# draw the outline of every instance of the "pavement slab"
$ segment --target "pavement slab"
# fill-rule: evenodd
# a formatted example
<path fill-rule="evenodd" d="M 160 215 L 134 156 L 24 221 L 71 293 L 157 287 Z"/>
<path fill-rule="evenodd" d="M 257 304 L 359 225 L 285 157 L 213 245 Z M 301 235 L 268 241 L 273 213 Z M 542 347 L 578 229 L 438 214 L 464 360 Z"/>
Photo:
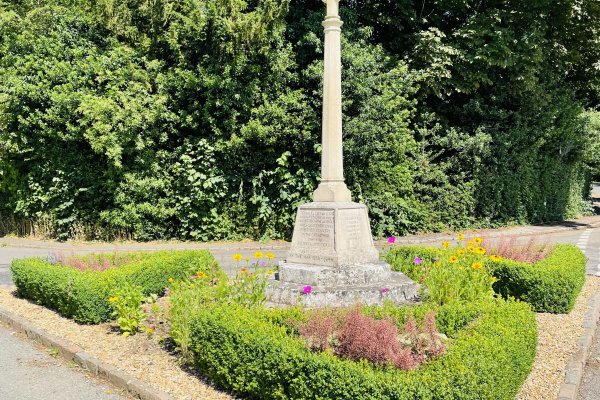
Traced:
<path fill-rule="evenodd" d="M 53 399 L 68 400 L 125 400 L 125 398 L 115 394 L 115 390 L 105 384 L 99 384 L 89 379 L 83 374 L 62 364 L 62 362 L 48 354 L 37 349 L 30 343 L 18 338 L 9 330 L 0 325 L 0 400 L 49 400 Z"/>

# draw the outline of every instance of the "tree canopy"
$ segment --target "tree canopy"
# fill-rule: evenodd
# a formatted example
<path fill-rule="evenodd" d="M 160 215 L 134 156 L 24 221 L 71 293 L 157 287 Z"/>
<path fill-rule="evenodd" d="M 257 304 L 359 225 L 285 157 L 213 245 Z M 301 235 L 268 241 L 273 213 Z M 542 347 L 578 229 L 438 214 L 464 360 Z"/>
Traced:
<path fill-rule="evenodd" d="M 80 226 L 89 226 L 86 236 L 104 238 L 124 229 L 140 240 L 171 238 L 202 240 L 248 237 L 290 237 L 297 206 L 309 200 L 318 181 L 320 153 L 323 3 L 319 0 L 0 0 L 0 215 L 17 219 L 50 221 L 54 236 L 64 239 L 75 235 Z M 590 174 L 600 166 L 598 108 L 600 100 L 600 4 L 593 0 L 384 0 L 348 0 L 341 4 L 343 27 L 343 89 L 345 176 L 356 199 L 369 205 L 375 235 L 562 219 L 590 211 L 589 188 Z"/>

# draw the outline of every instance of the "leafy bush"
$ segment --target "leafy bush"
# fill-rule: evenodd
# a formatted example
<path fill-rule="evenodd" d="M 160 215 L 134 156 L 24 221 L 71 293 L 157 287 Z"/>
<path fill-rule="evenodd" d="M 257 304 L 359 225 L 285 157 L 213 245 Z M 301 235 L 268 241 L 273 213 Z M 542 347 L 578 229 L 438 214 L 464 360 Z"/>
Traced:
<path fill-rule="evenodd" d="M 495 262 L 490 262 L 487 266 L 498 281 L 494 283 L 494 290 L 503 296 L 512 296 L 528 303 L 538 312 L 567 313 L 572 309 L 582 287 L 585 281 L 586 257 L 580 249 L 573 245 L 560 244 L 543 260 L 537 263 L 531 264 L 520 263 L 505 259 Z"/>
<path fill-rule="evenodd" d="M 452 338 L 447 353 L 416 370 L 408 372 L 393 368 L 379 367 L 366 363 L 340 359 L 329 352 L 316 353 L 308 349 L 303 341 L 296 336 L 294 328 L 284 322 L 290 319 L 302 318 L 302 312 L 297 309 L 281 310 L 248 309 L 243 307 L 214 304 L 195 312 L 191 325 L 191 345 L 195 366 L 219 385 L 241 395 L 259 399 L 290 399 L 309 398 L 332 399 L 350 398 L 359 399 L 513 399 L 532 366 L 536 343 L 536 322 L 530 307 L 524 303 L 493 299 L 478 303 L 462 304 L 453 303 L 435 310 L 440 317 L 439 330 Z M 431 305 L 412 308 L 370 308 L 375 313 L 388 313 L 400 320 L 407 320 L 411 314 L 425 315 L 432 309 Z"/>
<path fill-rule="evenodd" d="M 585 280 L 586 257 L 578 248 L 572 245 L 558 244 L 544 260 L 532 264 L 522 263 L 499 257 L 478 255 L 479 260 L 495 279 L 492 286 L 494 291 L 504 297 L 514 297 L 531 304 L 534 309 L 539 312 L 567 313 L 571 310 Z M 411 264 L 414 257 L 418 256 L 430 263 L 435 263 L 438 258 L 448 258 L 449 250 L 432 247 L 407 246 L 394 248 L 387 255 L 387 259 L 395 270 L 404 272 L 413 279 L 422 280 L 424 275 L 421 269 L 415 270 Z M 439 286 L 443 288 L 443 279 L 439 279 Z M 472 256 L 473 260 L 477 259 L 476 255 Z"/>
<path fill-rule="evenodd" d="M 119 287 L 109 299 L 109 303 L 111 303 L 114 309 L 113 316 L 117 318 L 117 322 L 124 336 L 133 335 L 137 333 L 141 322 L 146 319 L 146 314 L 141 308 L 141 304 L 144 299 L 141 287 L 125 283 L 123 286 Z"/>
<path fill-rule="evenodd" d="M 261 306 L 265 300 L 265 287 L 269 278 L 277 267 L 270 261 L 259 261 L 264 258 L 271 261 L 275 256 L 271 253 L 255 252 L 253 261 L 240 254 L 235 254 L 232 258 L 238 262 L 238 270 L 235 277 L 230 280 L 222 275 L 215 278 L 199 273 L 187 279 L 181 280 L 173 280 L 168 290 L 170 309 L 169 307 L 170 334 L 185 356 L 189 356 L 190 334 L 190 325 L 192 317 L 196 311 L 214 303 L 238 305 L 249 308 L 255 308 Z M 244 258 L 246 260 L 244 266 L 239 265 Z"/>
<path fill-rule="evenodd" d="M 346 310 L 334 309 L 324 309 L 307 311 L 308 320 L 300 324 L 298 330 L 310 349 L 317 351 L 331 350 L 340 357 L 359 361 L 363 359 L 377 365 L 393 365 L 398 368 L 407 370 L 415 368 L 433 357 L 439 356 L 445 352 L 444 337 L 437 331 L 434 312 L 428 313 L 425 318 L 423 329 L 418 328 L 414 318 L 410 317 L 404 325 L 396 325 L 390 317 L 376 319 L 358 307 Z"/>
<path fill-rule="evenodd" d="M 54 309 L 63 315 L 82 323 L 98 323 L 112 319 L 113 308 L 107 299 L 126 283 L 140 287 L 144 296 L 152 294 L 163 294 L 169 277 L 181 279 L 188 277 L 198 271 L 202 271 L 212 276 L 224 276 L 213 256 L 207 251 L 178 251 L 132 254 L 133 261 L 129 264 L 99 272 L 79 269 L 35 258 L 21 259 L 12 261 L 11 268 L 18 295 Z"/>

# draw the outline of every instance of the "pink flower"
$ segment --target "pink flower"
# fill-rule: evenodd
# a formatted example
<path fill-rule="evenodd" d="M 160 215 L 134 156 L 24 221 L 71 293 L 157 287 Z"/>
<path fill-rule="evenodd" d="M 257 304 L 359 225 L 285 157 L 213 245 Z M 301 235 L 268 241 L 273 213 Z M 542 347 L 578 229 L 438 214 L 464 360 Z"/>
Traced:
<path fill-rule="evenodd" d="M 306 285 L 305 287 L 304 285 L 303 292 L 305 294 L 310 294 L 312 291 L 312 286 L 308 285 Z"/>
<path fill-rule="evenodd" d="M 165 291 L 165 296 L 168 296 L 170 294 L 170 290 L 168 287 Z"/>
<path fill-rule="evenodd" d="M 422 261 L 423 260 L 418 257 L 415 257 L 414 260 L 413 260 L 416 265 L 421 265 Z"/>
<path fill-rule="evenodd" d="M 388 288 L 382 288 L 381 291 L 382 294 L 384 294 L 388 293 L 390 289 Z"/>
<path fill-rule="evenodd" d="M 389 242 L 387 243 L 394 244 L 396 239 L 394 236 L 390 236 L 387 241 Z"/>

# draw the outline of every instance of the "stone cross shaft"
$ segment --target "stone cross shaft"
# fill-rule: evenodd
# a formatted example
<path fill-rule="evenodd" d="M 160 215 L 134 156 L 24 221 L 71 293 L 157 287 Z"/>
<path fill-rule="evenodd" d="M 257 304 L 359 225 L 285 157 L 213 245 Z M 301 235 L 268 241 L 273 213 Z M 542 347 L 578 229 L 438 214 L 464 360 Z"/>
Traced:
<path fill-rule="evenodd" d="M 339 0 L 323 0 L 327 5 L 327 14 L 323 23 L 325 36 L 324 53 L 323 108 L 322 133 L 322 157 L 321 182 L 313 195 L 314 202 L 351 202 L 351 194 L 344 182 L 343 167 L 342 132 L 341 52 L 341 28 L 343 24 L 339 16 Z"/>

